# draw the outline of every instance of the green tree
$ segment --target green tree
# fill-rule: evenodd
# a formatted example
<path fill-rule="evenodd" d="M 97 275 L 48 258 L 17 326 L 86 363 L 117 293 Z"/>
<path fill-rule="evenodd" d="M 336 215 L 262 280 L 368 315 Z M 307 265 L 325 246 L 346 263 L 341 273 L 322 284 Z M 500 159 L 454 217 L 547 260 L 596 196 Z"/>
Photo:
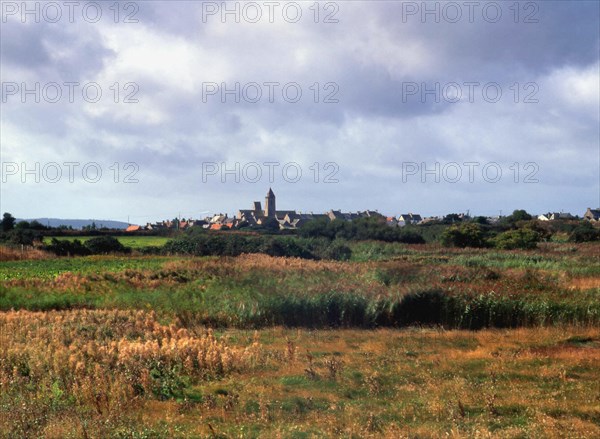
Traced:
<path fill-rule="evenodd" d="M 474 223 L 475 223 L 483 225 L 487 225 L 489 224 L 488 219 L 484 216 L 477 216 L 472 219 L 473 224 Z"/>
<path fill-rule="evenodd" d="M 30 229 L 30 223 L 27 221 L 20 221 L 15 225 L 15 229 Z"/>
<path fill-rule="evenodd" d="M 7 212 L 3 214 L 2 225 L 2 231 L 5 232 L 12 230 L 14 228 L 16 220 L 10 213 Z"/>
<path fill-rule="evenodd" d="M 514 210 L 512 214 L 502 219 L 502 223 L 506 224 L 510 226 L 514 226 L 518 223 L 516 222 L 524 221 L 528 221 L 532 219 L 532 216 L 524 210 L 522 209 L 517 209 L 519 210 Z"/>

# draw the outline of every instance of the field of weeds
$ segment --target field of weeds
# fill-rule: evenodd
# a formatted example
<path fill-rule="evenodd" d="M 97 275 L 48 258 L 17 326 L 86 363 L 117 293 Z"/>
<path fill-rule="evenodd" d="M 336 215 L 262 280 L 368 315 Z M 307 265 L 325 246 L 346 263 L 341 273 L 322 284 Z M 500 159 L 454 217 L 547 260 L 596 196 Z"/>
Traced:
<path fill-rule="evenodd" d="M 597 325 L 600 321 L 600 302 L 598 298 L 600 262 L 593 252 L 600 253 L 600 245 L 576 245 L 564 251 L 559 245 L 536 252 L 515 251 L 451 250 L 433 246 L 410 246 L 388 243 L 378 254 L 388 255 L 386 259 L 368 260 L 382 244 L 362 243 L 354 252 L 357 260 L 343 262 L 271 257 L 257 254 L 234 257 L 124 256 L 99 256 L 8 261 L 0 264 L 0 310 L 23 309 L 34 311 L 80 309 L 153 309 L 161 318 L 178 319 L 186 324 L 204 324 L 215 327 L 259 328 L 277 325 L 319 328 L 338 327 L 398 327 L 414 325 L 441 325 L 447 328 L 478 329 L 485 327 L 510 327 L 558 324 Z"/>
<path fill-rule="evenodd" d="M 599 328 L 565 327 L 529 328 L 505 330 L 445 331 L 438 328 L 309 330 L 275 327 L 257 331 L 233 329 L 212 332 L 203 326 L 191 327 L 161 323 L 152 311 L 97 311 L 73 310 L 43 312 L 13 311 L 0 314 L 1 341 L 0 346 L 0 430 L 3 437 L 87 438 L 260 437 L 516 437 L 597 437 L 600 433 L 600 332 Z"/>
<path fill-rule="evenodd" d="M 0 262 L 0 437 L 88 438 L 381 437 L 596 437 L 600 436 L 600 245 L 596 244 L 548 244 L 535 251 L 457 250 L 434 246 L 362 242 L 353 244 L 353 258 L 345 263 L 252 255 L 230 257 L 131 256 L 47 257 L 39 251 Z"/>

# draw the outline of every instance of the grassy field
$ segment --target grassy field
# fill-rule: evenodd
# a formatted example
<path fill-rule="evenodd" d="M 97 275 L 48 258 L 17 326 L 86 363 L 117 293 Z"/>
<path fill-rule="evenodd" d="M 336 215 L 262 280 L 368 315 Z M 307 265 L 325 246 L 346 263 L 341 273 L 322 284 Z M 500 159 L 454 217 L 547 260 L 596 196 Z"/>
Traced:
<path fill-rule="evenodd" d="M 489 326 L 502 327 L 531 326 L 556 323 L 594 325 L 600 323 L 600 303 L 598 296 L 600 261 L 592 256 L 599 246 L 578 245 L 575 252 L 555 246 L 536 252 L 487 252 L 483 250 L 449 250 L 433 246 L 409 246 L 390 244 L 383 250 L 373 243 L 374 248 L 354 248 L 355 261 L 341 262 L 275 258 L 263 255 L 243 255 L 239 257 L 205 258 L 167 256 L 101 256 L 10 261 L 0 264 L 0 309 L 65 310 L 84 307 L 94 309 L 154 309 L 161 317 L 224 327 L 254 328 L 277 325 L 313 327 L 356 327 L 405 326 L 417 324 L 438 324 L 450 328 L 478 329 Z M 368 260 L 371 253 L 388 254 L 387 260 Z"/>
<path fill-rule="evenodd" d="M 117 239 L 125 246 L 133 249 L 137 249 L 145 247 L 156 247 L 164 245 L 171 238 L 159 236 L 137 236 L 134 235 L 130 236 L 118 236 Z M 92 236 L 60 236 L 54 237 L 48 236 L 44 238 L 44 243 L 49 244 L 53 238 L 60 240 L 65 240 L 72 241 L 76 239 L 84 242 L 94 237 Z"/>
<path fill-rule="evenodd" d="M 236 437 L 248 438 L 373 437 L 488 437 L 591 438 L 600 435 L 600 329 L 589 327 L 556 327 L 529 329 L 467 331 L 446 331 L 439 329 L 320 330 L 272 328 L 255 331 L 231 329 L 210 333 L 203 327 L 160 324 L 154 313 L 145 311 L 66 311 L 41 313 L 11 312 L 0 314 L 2 341 L 0 427 L 3 437 L 38 437 L 57 438 L 80 437 L 117 438 Z"/>
<path fill-rule="evenodd" d="M 534 251 L 498 251 L 467 249 L 447 249 L 432 245 L 410 245 L 361 242 L 352 244 L 352 261 L 342 262 L 305 260 L 254 255 L 231 257 L 127 256 L 46 257 L 0 262 L 0 437 L 96 438 L 247 437 L 263 438 L 362 437 L 599 437 L 600 426 L 600 245 L 549 243 Z"/>

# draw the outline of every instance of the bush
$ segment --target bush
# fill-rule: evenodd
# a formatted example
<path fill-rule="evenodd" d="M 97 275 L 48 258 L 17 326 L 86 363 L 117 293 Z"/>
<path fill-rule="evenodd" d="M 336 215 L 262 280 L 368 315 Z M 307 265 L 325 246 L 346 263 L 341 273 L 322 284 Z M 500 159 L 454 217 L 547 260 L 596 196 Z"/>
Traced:
<path fill-rule="evenodd" d="M 401 230 L 398 236 L 398 242 L 410 244 L 424 244 L 425 240 L 422 235 L 417 232 L 413 230 Z"/>
<path fill-rule="evenodd" d="M 2 234 L 1 241 L 5 242 L 10 245 L 33 245 L 34 241 L 41 241 L 41 236 L 38 232 L 28 229 L 18 229 L 16 228 Z"/>
<path fill-rule="evenodd" d="M 573 230 L 569 236 L 569 241 L 574 242 L 587 242 L 596 241 L 600 240 L 600 229 L 594 228 L 592 224 L 588 222 L 584 222 Z"/>
<path fill-rule="evenodd" d="M 413 230 L 409 231 L 396 227 L 392 227 L 388 226 L 383 218 L 360 218 L 352 221 L 320 219 L 308 222 L 299 229 L 300 236 L 307 238 L 317 238 L 322 237 L 331 240 L 339 239 L 352 240 L 375 240 L 389 242 L 418 243 L 426 243 L 421 234 Z"/>
<path fill-rule="evenodd" d="M 453 225 L 447 228 L 442 234 L 441 241 L 444 246 L 453 247 L 458 247 L 462 248 L 467 247 L 484 247 L 486 243 L 483 231 L 479 224 L 471 223 L 465 223 L 458 225 Z"/>
<path fill-rule="evenodd" d="M 339 241 L 334 241 L 326 247 L 322 255 L 323 259 L 328 259 L 340 261 L 345 261 L 350 259 L 352 255 L 352 250 L 348 246 L 343 243 Z"/>
<path fill-rule="evenodd" d="M 82 244 L 81 240 L 75 239 L 74 241 L 64 240 L 57 240 L 56 238 L 52 238 L 50 245 L 45 246 L 45 250 L 49 251 L 53 253 L 58 256 L 84 256 L 90 254 L 90 250 Z"/>
<path fill-rule="evenodd" d="M 87 240 L 83 245 L 89 250 L 91 254 L 125 253 L 128 253 L 132 250 L 129 248 L 124 246 L 117 238 L 110 236 L 100 236 Z"/>
<path fill-rule="evenodd" d="M 532 249 L 536 248 L 538 242 L 540 241 L 541 237 L 539 233 L 530 229 L 519 229 L 515 230 L 510 230 L 502 233 L 494 239 L 494 244 L 497 249 Z"/>
<path fill-rule="evenodd" d="M 295 257 L 307 259 L 313 259 L 315 257 L 308 247 L 297 239 L 288 237 L 286 238 L 273 238 L 266 240 L 260 248 L 260 252 L 271 256 L 288 257 Z"/>
<path fill-rule="evenodd" d="M 180 253 L 198 256 L 237 256 L 243 253 L 263 253 L 272 256 L 284 256 L 311 259 L 315 257 L 312 252 L 309 243 L 305 240 L 289 237 L 255 236 L 246 236 L 237 234 L 217 235 L 206 233 L 198 233 L 183 236 L 177 239 L 167 242 L 162 250 L 167 253 Z"/>

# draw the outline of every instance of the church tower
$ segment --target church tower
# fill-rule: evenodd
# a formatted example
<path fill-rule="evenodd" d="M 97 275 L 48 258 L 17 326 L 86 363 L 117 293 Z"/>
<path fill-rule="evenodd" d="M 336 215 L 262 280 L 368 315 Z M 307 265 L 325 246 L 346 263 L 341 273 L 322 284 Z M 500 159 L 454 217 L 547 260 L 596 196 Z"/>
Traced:
<path fill-rule="evenodd" d="M 276 206 L 275 195 L 272 190 L 271 188 L 270 188 L 265 199 L 265 209 L 264 214 L 266 217 L 270 217 L 275 218 L 276 216 Z"/>

